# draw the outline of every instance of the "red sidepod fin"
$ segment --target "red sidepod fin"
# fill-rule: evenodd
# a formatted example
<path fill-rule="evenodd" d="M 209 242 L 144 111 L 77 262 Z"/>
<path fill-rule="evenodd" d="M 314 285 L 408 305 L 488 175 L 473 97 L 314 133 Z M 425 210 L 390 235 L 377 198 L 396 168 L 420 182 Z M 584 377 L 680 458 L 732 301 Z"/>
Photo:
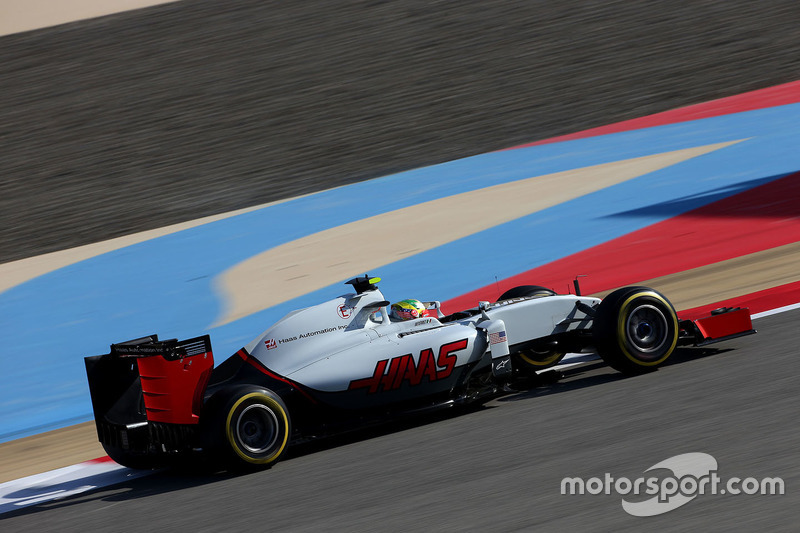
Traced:
<path fill-rule="evenodd" d="M 682 320 L 680 324 L 681 328 L 680 337 L 681 344 L 691 344 L 695 346 L 702 346 L 726 340 L 756 333 L 752 326 L 751 316 L 748 308 L 733 308 L 727 307 L 714 310 L 707 316 L 692 320 Z"/>
<path fill-rule="evenodd" d="M 128 355 L 136 358 L 140 376 L 147 421 L 177 424 L 197 424 L 205 390 L 214 365 L 210 339 L 207 335 L 179 342 L 174 348 L 165 351 L 154 350 L 161 353 Z"/>

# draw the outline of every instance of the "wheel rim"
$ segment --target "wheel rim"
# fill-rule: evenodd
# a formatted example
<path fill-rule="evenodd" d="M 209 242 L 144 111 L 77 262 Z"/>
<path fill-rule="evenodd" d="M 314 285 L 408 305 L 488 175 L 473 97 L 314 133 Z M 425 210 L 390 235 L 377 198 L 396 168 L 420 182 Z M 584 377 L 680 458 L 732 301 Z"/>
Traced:
<path fill-rule="evenodd" d="M 261 404 L 253 404 L 246 407 L 238 416 L 235 427 L 237 439 L 244 449 L 253 454 L 262 454 L 270 450 L 278 440 L 279 430 L 279 422 L 274 412 L 265 405 Z"/>
<path fill-rule="evenodd" d="M 644 354 L 657 356 L 668 340 L 669 322 L 663 312 L 655 306 L 647 304 L 636 307 L 629 315 L 626 322 L 626 329 L 628 340 L 636 350 Z"/>

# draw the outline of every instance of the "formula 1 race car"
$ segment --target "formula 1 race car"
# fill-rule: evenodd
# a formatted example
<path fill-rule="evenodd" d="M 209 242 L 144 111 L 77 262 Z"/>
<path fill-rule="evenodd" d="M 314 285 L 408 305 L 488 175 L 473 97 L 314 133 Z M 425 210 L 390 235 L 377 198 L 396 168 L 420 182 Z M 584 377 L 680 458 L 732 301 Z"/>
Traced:
<path fill-rule="evenodd" d="M 417 319 L 397 320 L 390 312 L 390 306 L 376 285 L 379 279 L 363 276 L 347 281 L 354 291 L 321 304 L 292 312 L 215 368 L 209 335 L 186 340 L 161 340 L 155 335 L 111 345 L 110 353 L 85 359 L 99 440 L 111 458 L 123 465 L 136 468 L 164 467 L 177 458 L 198 456 L 220 461 L 227 466 L 265 467 L 276 463 L 291 444 L 406 413 L 465 404 L 479 404 L 506 392 L 535 384 L 537 372 L 554 366 L 569 352 L 595 351 L 612 367 L 629 375 L 653 370 L 665 362 L 677 345 L 702 345 L 754 333 L 747 308 L 722 308 L 699 320 L 679 320 L 673 306 L 661 293 L 647 287 L 628 287 L 614 291 L 604 299 L 582 296 L 576 282 L 576 295 L 561 295 L 541 286 L 521 286 L 505 292 L 496 303 L 480 302 L 479 307 L 444 316 L 438 302 L 426 302 Z"/>

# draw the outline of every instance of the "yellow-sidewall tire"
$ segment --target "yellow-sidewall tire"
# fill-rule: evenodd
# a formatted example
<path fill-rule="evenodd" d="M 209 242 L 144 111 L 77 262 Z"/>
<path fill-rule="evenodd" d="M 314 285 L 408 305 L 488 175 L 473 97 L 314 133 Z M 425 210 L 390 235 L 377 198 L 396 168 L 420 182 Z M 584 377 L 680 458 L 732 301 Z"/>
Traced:
<path fill-rule="evenodd" d="M 595 345 L 600 356 L 612 367 L 626 374 L 635 374 L 654 370 L 668 359 L 676 347 L 679 333 L 679 327 L 677 315 L 671 303 L 659 292 L 647 287 L 628 287 L 613 292 L 606 297 L 598 307 L 592 330 Z"/>
<path fill-rule="evenodd" d="M 285 405 L 278 395 L 266 389 L 244 391 L 229 398 L 225 412 L 224 429 L 226 443 L 234 459 L 242 465 L 265 467 L 270 466 L 279 460 L 287 449 L 291 432 L 291 424 L 289 415 Z"/>

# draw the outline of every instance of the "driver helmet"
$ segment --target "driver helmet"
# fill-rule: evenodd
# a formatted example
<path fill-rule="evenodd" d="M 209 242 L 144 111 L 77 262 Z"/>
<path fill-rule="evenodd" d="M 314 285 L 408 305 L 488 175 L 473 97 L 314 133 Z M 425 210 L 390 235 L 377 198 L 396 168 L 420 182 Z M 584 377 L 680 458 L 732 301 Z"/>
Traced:
<path fill-rule="evenodd" d="M 416 319 L 427 316 L 427 310 L 425 306 L 421 301 L 414 299 L 406 299 L 391 305 L 391 313 L 392 317 L 401 320 L 407 320 Z"/>

